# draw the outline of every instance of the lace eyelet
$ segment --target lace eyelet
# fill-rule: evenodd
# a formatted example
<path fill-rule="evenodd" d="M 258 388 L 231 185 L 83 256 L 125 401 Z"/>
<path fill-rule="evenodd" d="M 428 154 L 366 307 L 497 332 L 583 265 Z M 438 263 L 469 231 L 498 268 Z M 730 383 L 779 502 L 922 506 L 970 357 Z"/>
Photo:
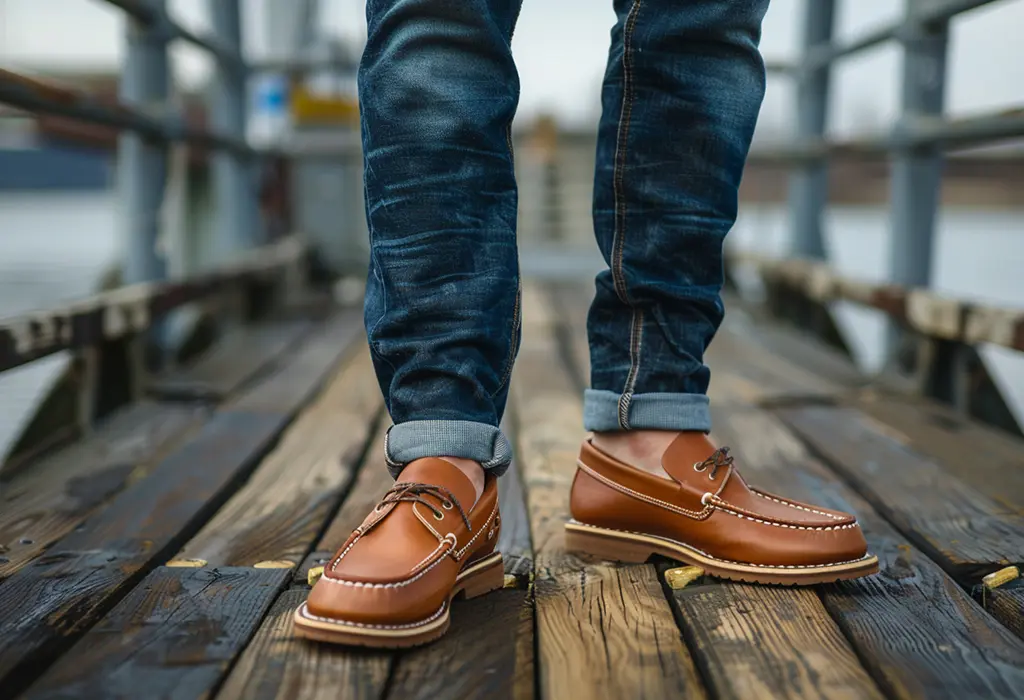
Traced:
<path fill-rule="evenodd" d="M 450 510 L 454 507 L 452 503 L 448 501 L 442 501 L 442 507 L 446 510 Z"/>
<path fill-rule="evenodd" d="M 442 513 L 435 512 L 433 515 L 436 520 L 440 521 L 444 519 L 444 514 Z"/>
<path fill-rule="evenodd" d="M 706 463 L 700 462 L 695 462 L 693 466 L 694 471 L 699 472 L 706 471 L 707 467 Z"/>
<path fill-rule="evenodd" d="M 375 506 L 374 511 L 375 513 L 379 513 L 382 512 L 383 508 L 383 504 L 377 504 L 379 505 Z"/>

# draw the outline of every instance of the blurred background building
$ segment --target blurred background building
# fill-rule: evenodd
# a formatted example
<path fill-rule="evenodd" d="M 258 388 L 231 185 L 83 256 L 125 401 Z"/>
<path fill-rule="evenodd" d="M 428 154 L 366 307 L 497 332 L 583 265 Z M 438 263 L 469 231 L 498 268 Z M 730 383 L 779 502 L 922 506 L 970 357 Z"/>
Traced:
<path fill-rule="evenodd" d="M 594 133 L 609 30 L 614 21 L 610 0 L 526 0 L 512 45 L 521 74 L 522 96 L 516 126 L 522 199 L 523 266 L 538 274 L 596 270 L 600 264 L 588 220 Z M 366 251 L 358 179 L 358 144 L 340 147 L 338 139 L 355 139 L 355 87 L 351 71 L 365 36 L 362 0 L 324 0 L 311 4 L 289 0 L 244 0 L 244 46 L 251 60 L 330 59 L 337 65 L 298 83 L 284 69 L 250 81 L 249 138 L 254 145 L 297 144 L 315 152 L 321 139 L 332 140 L 334 158 L 306 162 L 293 173 L 292 220 L 323 247 L 327 265 L 358 275 Z M 114 179 L 115 133 L 53 117 L 35 116 L 0 106 L 0 316 L 84 295 L 116 279 L 120 244 Z M 1024 148 L 1017 142 L 955 155 L 947 164 L 932 272 L 932 287 L 951 296 L 1024 307 Z M 109 5 L 88 0 L 0 0 L 0 66 L 113 98 L 116 94 L 124 49 L 125 15 Z M 1024 61 L 1024 2 L 1000 2 L 971 12 L 953 21 L 945 110 L 953 118 L 1024 104 L 1024 83 L 1018 76 Z M 889 266 L 888 165 L 882 157 L 836 165 L 832 170 L 825 236 L 831 263 L 846 273 L 871 280 L 884 279 Z M 900 48 L 888 42 L 835 67 L 827 131 L 837 139 L 888 130 L 899 112 Z M 784 167 L 754 156 L 745 176 L 740 217 L 731 245 L 786 256 L 791 236 Z M 207 227 L 205 153 L 176 152 L 165 208 L 167 228 L 192 232 L 176 238 L 184 240 Z M 0 377 L 0 460 L 33 404 L 63 369 L 59 355 Z M 203 52 L 179 42 L 172 46 L 174 96 L 187 123 L 205 124 L 213 65 Z M 766 152 L 792 138 L 796 118 L 794 86 L 785 78 L 771 77 L 755 140 L 755 153 Z M 805 0 L 773 0 L 764 27 L 762 50 L 768 62 L 796 61 Z M 860 364 L 870 371 L 883 360 L 883 321 L 873 312 L 840 303 L 837 318 Z M 893 0 L 840 1 L 836 40 L 854 38 L 902 15 L 904 3 Z M 1020 421 L 1024 416 L 1024 361 L 1012 351 L 982 347 L 983 358 Z M 201 34 L 209 28 L 208 0 L 169 0 L 173 17 Z M 181 268 L 197 265 L 203 251 L 169 251 Z M 306 6 L 317 14 L 314 23 L 302 21 Z"/>

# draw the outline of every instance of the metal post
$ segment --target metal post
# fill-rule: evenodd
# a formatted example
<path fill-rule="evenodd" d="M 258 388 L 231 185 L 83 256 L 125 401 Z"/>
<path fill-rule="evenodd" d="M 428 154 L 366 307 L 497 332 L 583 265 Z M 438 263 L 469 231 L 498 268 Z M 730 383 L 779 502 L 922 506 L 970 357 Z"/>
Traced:
<path fill-rule="evenodd" d="M 801 144 L 824 139 L 826 129 L 831 69 L 831 65 L 807 65 L 806 60 L 814 55 L 816 49 L 827 47 L 832 41 L 835 12 L 835 0 L 806 0 L 803 41 L 805 64 L 799 75 L 797 89 L 797 138 Z M 826 159 L 821 158 L 802 163 L 790 177 L 789 200 L 793 229 L 792 249 L 799 256 L 821 259 L 826 257 L 823 233 L 823 216 L 828 197 L 828 171 Z"/>
<path fill-rule="evenodd" d="M 259 229 L 258 203 L 255 165 L 246 154 L 219 152 L 212 156 L 215 232 L 219 257 L 229 257 L 260 242 L 263 234 Z M 218 133 L 242 140 L 246 139 L 246 74 L 240 60 L 233 65 L 218 63 L 210 97 L 212 129 Z M 242 53 L 242 42 L 240 0 L 210 0 L 209 4 L 213 30 L 217 38 L 226 45 L 237 48 L 239 59 Z"/>
<path fill-rule="evenodd" d="M 135 132 L 123 131 L 119 138 L 118 177 L 119 200 L 123 208 L 122 219 L 125 253 L 123 275 L 126 284 L 162 279 L 166 273 L 166 264 L 157 251 L 161 212 L 166 184 L 168 152 L 167 144 L 147 140 Z M 166 41 L 158 27 L 144 25 L 129 17 L 127 23 L 127 47 L 120 86 L 120 98 L 126 104 L 139 108 L 158 118 L 166 117 L 169 92 L 169 67 Z M 150 6 L 163 13 L 165 0 L 150 0 Z"/>
<path fill-rule="evenodd" d="M 930 283 L 935 224 L 940 201 L 943 156 L 941 150 L 933 145 L 914 146 L 901 142 L 901 133 L 915 121 L 941 115 L 943 111 L 948 35 L 948 21 L 925 25 L 916 20 L 917 15 L 939 0 L 907 0 L 906 13 L 902 35 L 904 50 L 902 73 L 902 98 L 901 115 L 894 132 L 896 144 L 891 167 L 891 247 L 890 280 L 902 285 L 927 287 Z M 890 348 L 895 350 L 899 334 L 893 326 L 889 329 Z"/>

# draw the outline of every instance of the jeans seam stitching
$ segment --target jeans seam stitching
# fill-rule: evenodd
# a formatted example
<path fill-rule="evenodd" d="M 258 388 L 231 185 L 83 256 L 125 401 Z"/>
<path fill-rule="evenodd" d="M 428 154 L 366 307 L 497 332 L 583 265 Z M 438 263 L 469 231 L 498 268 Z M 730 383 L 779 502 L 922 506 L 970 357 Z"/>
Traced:
<path fill-rule="evenodd" d="M 618 418 L 621 429 L 629 429 L 629 409 L 639 369 L 642 340 L 643 312 L 637 309 L 630 299 L 626 287 L 623 270 L 623 259 L 627 208 L 622 189 L 624 179 L 634 95 L 632 50 L 632 40 L 638 16 L 643 0 L 635 0 L 626 19 L 623 31 L 623 100 L 617 139 L 613 185 L 616 213 L 615 233 L 611 264 L 614 286 L 620 300 L 633 309 L 630 337 L 630 368 L 618 407 Z"/>
<path fill-rule="evenodd" d="M 517 338 L 520 332 L 521 322 L 521 279 L 517 283 L 517 288 L 516 299 L 513 312 L 513 326 L 510 338 L 510 347 L 501 381 L 498 387 L 494 392 L 490 394 L 490 398 L 494 398 L 505 388 L 512 374 L 516 352 Z"/>

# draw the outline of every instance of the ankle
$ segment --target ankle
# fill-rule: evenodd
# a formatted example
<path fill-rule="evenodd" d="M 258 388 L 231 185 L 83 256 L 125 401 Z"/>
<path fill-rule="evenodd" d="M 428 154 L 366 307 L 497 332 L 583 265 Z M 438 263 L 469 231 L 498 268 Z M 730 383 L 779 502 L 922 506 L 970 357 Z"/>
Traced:
<path fill-rule="evenodd" d="M 651 430 L 631 430 L 627 431 L 603 432 L 594 433 L 592 442 L 594 446 L 620 461 L 663 478 L 671 478 L 662 466 L 662 458 L 669 445 L 679 436 L 679 431 Z"/>
<path fill-rule="evenodd" d="M 478 462 L 463 458 L 445 456 L 440 458 L 449 462 L 461 471 L 472 483 L 475 491 L 475 498 L 472 504 L 463 504 L 467 511 L 471 510 L 482 495 L 485 483 L 486 473 Z"/>

